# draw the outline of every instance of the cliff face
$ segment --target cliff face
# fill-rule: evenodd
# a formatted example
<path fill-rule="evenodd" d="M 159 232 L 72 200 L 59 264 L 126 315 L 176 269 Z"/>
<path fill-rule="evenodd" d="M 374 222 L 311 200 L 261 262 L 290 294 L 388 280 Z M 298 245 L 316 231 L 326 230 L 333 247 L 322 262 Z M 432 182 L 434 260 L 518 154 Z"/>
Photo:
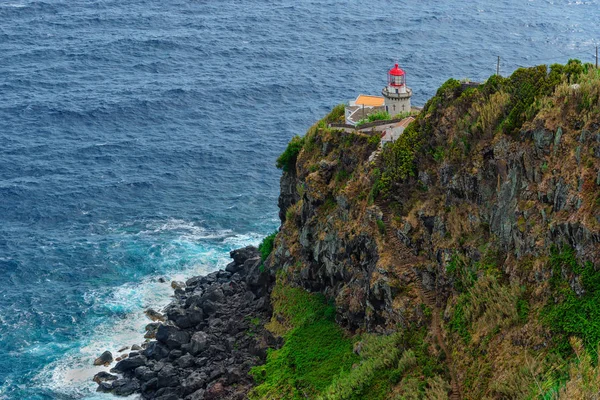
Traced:
<path fill-rule="evenodd" d="M 519 70 L 509 78 L 493 77 L 478 88 L 464 88 L 452 79 L 443 86 L 401 138 L 370 163 L 369 158 L 378 146 L 377 135 L 329 129 L 326 122 L 338 119 L 339 108 L 308 131 L 292 165 L 281 177 L 280 214 L 282 225 L 266 267 L 278 276 L 278 285 L 298 287 L 323 295 L 335 305 L 335 320 L 359 345 L 367 334 L 403 335 L 394 345 L 401 350 L 392 367 L 401 372 L 384 384 L 373 378 L 353 387 L 354 398 L 523 398 L 539 396 L 565 397 L 586 393 L 574 380 L 574 354 L 586 353 L 594 360 L 600 336 L 600 317 L 594 309 L 600 302 L 594 265 L 600 265 L 600 79 L 597 70 L 572 63 L 566 66 L 541 67 Z M 342 373 L 330 379 L 337 387 L 314 392 L 329 398 L 345 398 Z M 569 307 L 576 307 L 591 324 L 579 329 L 576 322 L 566 321 Z M 416 375 L 397 366 L 409 352 L 416 354 Z M 273 320 L 286 320 L 276 306 Z"/>

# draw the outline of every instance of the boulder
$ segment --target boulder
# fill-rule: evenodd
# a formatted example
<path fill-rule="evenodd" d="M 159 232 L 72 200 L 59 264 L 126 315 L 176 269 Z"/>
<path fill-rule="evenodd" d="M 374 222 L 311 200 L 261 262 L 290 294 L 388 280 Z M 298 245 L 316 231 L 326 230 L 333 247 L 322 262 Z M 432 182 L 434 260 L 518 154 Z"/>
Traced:
<path fill-rule="evenodd" d="M 198 331 L 193 334 L 189 344 L 185 345 L 184 350 L 188 351 L 191 355 L 195 356 L 199 354 L 207 348 L 208 342 L 208 335 L 202 331 Z"/>
<path fill-rule="evenodd" d="M 192 287 L 196 287 L 203 279 L 203 277 L 201 276 L 197 276 L 189 279 L 185 282 L 186 286 L 186 288 Z"/>
<path fill-rule="evenodd" d="M 238 272 L 242 268 L 243 264 L 239 264 L 235 262 L 231 262 L 226 266 L 225 270 L 229 272 L 234 273 Z"/>
<path fill-rule="evenodd" d="M 243 264 L 248 259 L 254 257 L 261 255 L 260 254 L 257 248 L 253 246 L 247 246 L 247 247 L 239 249 L 234 250 L 230 252 L 230 256 L 236 264 Z"/>
<path fill-rule="evenodd" d="M 144 349 L 140 346 L 136 344 L 135 344 L 131 346 L 131 350 L 134 351 L 140 351 Z"/>
<path fill-rule="evenodd" d="M 147 393 L 155 390 L 158 386 L 158 378 L 153 378 L 148 381 L 144 383 L 141 385 L 141 389 L 142 393 Z"/>
<path fill-rule="evenodd" d="M 198 371 L 194 371 L 180 383 L 185 392 L 183 393 L 189 394 L 194 393 L 201 389 L 206 385 L 208 381 L 208 377 L 206 373 Z"/>
<path fill-rule="evenodd" d="M 113 381 L 117 379 L 118 379 L 118 377 L 107 372 L 103 371 L 102 371 L 93 376 L 93 381 L 99 384 L 102 382 Z"/>
<path fill-rule="evenodd" d="M 158 373 L 158 380 L 157 385 L 159 388 L 168 387 L 173 387 L 179 385 L 179 379 L 176 368 L 170 364 L 166 364 Z"/>
<path fill-rule="evenodd" d="M 178 281 L 172 281 L 171 283 L 171 287 L 175 290 L 180 289 L 182 290 L 185 289 L 186 285 L 184 282 Z"/>
<path fill-rule="evenodd" d="M 128 358 L 119 361 L 111 371 L 112 372 L 126 372 L 132 370 L 145 364 L 147 358 L 141 355 L 137 356 Z"/>
<path fill-rule="evenodd" d="M 143 366 L 137 367 L 135 370 L 135 377 L 141 381 L 146 382 L 157 376 L 157 373 L 148 367 L 144 365 Z"/>
<path fill-rule="evenodd" d="M 203 313 L 209 315 L 215 314 L 219 308 L 218 304 L 210 300 L 207 300 L 203 302 L 202 307 Z"/>
<path fill-rule="evenodd" d="M 190 336 L 188 332 L 180 330 L 180 329 L 174 326 L 166 325 L 161 325 L 158 329 L 156 335 L 156 339 L 160 342 L 166 344 L 169 349 L 176 349 L 180 348 L 183 344 L 187 344 L 190 340 Z"/>
<path fill-rule="evenodd" d="M 142 352 L 147 358 L 159 361 L 169 356 L 169 349 L 163 344 L 156 341 L 153 341 L 148 344 L 147 348 Z"/>
<path fill-rule="evenodd" d="M 193 366 L 195 362 L 195 358 L 190 354 L 186 354 L 177 359 L 176 362 L 179 367 L 185 369 Z"/>
<path fill-rule="evenodd" d="M 145 326 L 146 333 L 143 337 L 147 339 L 151 339 L 155 338 L 158 327 L 162 324 L 154 322 L 156 323 L 151 323 Z"/>
<path fill-rule="evenodd" d="M 111 362 L 112 364 L 113 358 L 112 353 L 109 351 L 104 351 L 106 352 L 102 353 L 99 357 L 94 360 L 94 365 L 98 366 L 101 365 L 108 366 Z"/>
<path fill-rule="evenodd" d="M 138 381 L 133 379 L 119 379 L 114 381 L 112 387 L 112 393 L 118 396 L 128 396 L 134 393 L 140 389 L 140 385 Z"/>
<path fill-rule="evenodd" d="M 145 315 L 151 320 L 155 322 L 158 321 L 165 321 L 165 319 L 164 315 L 159 312 L 158 312 L 151 308 L 150 308 L 145 311 Z"/>
<path fill-rule="evenodd" d="M 208 300 L 212 301 L 216 303 L 223 303 L 225 299 L 225 296 L 222 289 L 218 286 L 211 286 L 202 297 L 203 300 Z"/>
<path fill-rule="evenodd" d="M 109 393 L 113 390 L 112 382 L 106 381 L 103 382 L 100 382 L 100 383 L 96 391 L 98 392 Z"/>

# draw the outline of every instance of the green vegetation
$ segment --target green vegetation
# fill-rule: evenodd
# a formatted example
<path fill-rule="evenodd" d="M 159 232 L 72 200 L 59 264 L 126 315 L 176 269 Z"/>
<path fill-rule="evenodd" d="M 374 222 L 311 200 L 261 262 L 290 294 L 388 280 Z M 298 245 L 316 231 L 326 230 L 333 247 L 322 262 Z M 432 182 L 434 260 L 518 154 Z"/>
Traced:
<path fill-rule="evenodd" d="M 365 124 L 371 122 L 382 120 L 388 120 L 392 119 L 390 114 L 386 111 L 380 111 L 374 113 L 367 116 L 367 118 L 362 119 L 357 122 L 357 127 Z"/>
<path fill-rule="evenodd" d="M 436 110 L 443 102 L 456 96 L 461 88 L 460 82 L 450 79 L 439 88 L 435 96 L 427 102 L 424 108 L 427 111 L 418 115 L 415 120 L 409 124 L 402 134 L 396 141 L 385 146 L 382 156 L 383 162 L 383 167 L 381 176 L 375 183 L 378 187 L 375 194 L 385 198 L 389 195 L 389 191 L 393 182 L 400 181 L 410 177 L 415 176 L 416 169 L 415 162 L 416 155 L 421 151 L 426 136 L 430 133 L 431 127 L 426 120 L 428 115 Z"/>
<path fill-rule="evenodd" d="M 262 242 L 259 246 L 258 249 L 261 254 L 261 258 L 263 262 L 264 262 L 271 253 L 273 249 L 275 238 L 278 232 L 274 230 L 274 232 L 264 238 Z"/>
<path fill-rule="evenodd" d="M 457 333 L 463 340 L 467 344 L 471 341 L 470 324 L 465 314 L 465 310 L 468 306 L 471 300 L 471 295 L 467 292 L 460 295 L 454 308 L 454 311 L 450 320 L 448 324 L 450 331 Z"/>
<path fill-rule="evenodd" d="M 269 350 L 266 364 L 252 369 L 251 373 L 258 384 L 250 395 L 250 399 L 295 399 L 314 398 L 330 385 L 335 376 L 350 370 L 357 357 L 352 350 L 352 343 L 334 321 L 335 309 L 326 303 L 322 295 L 312 294 L 300 289 L 283 284 L 280 280 L 274 289 L 272 296 L 274 315 L 286 320 L 287 330 L 284 334 L 285 342 L 284 346 L 277 350 Z"/>
<path fill-rule="evenodd" d="M 296 162 L 298 155 L 304 144 L 305 139 L 298 136 L 294 136 L 290 141 L 286 149 L 277 159 L 276 166 L 286 172 L 292 171 L 295 167 Z"/>
<path fill-rule="evenodd" d="M 368 117 L 368 121 L 371 122 L 377 121 L 380 120 L 387 120 L 391 119 L 391 118 L 390 114 L 386 111 L 380 111 L 369 115 Z"/>
<path fill-rule="evenodd" d="M 385 234 L 386 230 L 385 224 L 382 220 L 378 219 L 377 219 L 376 223 L 379 231 L 382 235 Z"/>
<path fill-rule="evenodd" d="M 336 106 L 335 106 L 330 113 L 326 116 L 324 120 L 328 123 L 342 123 L 344 122 L 345 110 L 345 106 L 344 104 L 340 104 Z"/>
<path fill-rule="evenodd" d="M 375 146 L 379 146 L 381 139 L 381 137 L 377 134 L 373 134 L 375 135 L 371 135 L 368 139 L 368 144 L 377 147 Z"/>
<path fill-rule="evenodd" d="M 448 384 L 440 377 L 445 375 L 443 364 L 444 355 L 433 356 L 429 345 L 425 340 L 427 333 L 427 329 L 413 326 L 408 329 L 386 336 L 371 334 L 364 334 L 359 342 L 360 350 L 360 358 L 350 371 L 339 374 L 318 399 L 329 400 L 387 400 L 391 398 L 399 399 L 438 398 L 429 396 L 440 381 L 443 388 L 442 393 L 447 394 Z M 402 392 L 394 397 L 389 396 L 394 387 L 399 387 Z"/>
<path fill-rule="evenodd" d="M 389 394 L 390 385 L 398 382 L 400 377 L 410 368 L 414 367 L 417 361 L 414 352 L 410 350 L 402 351 L 402 334 L 396 333 L 389 336 L 364 335 L 360 343 L 361 350 L 359 364 L 347 373 L 338 375 L 332 383 L 319 398 L 324 400 L 361 399 L 365 398 L 374 399 L 386 399 L 385 395 Z"/>
<path fill-rule="evenodd" d="M 556 341 L 558 350 L 564 355 L 569 355 L 572 351 L 568 341 L 569 336 L 575 336 L 581 339 L 585 347 L 597 362 L 597 350 L 600 343 L 600 273 L 596 272 L 593 265 L 589 262 L 582 265 L 578 263 L 572 248 L 565 247 L 560 250 L 553 248 L 551 252 L 550 265 L 552 269 L 552 277 L 550 281 L 553 297 L 546 306 L 543 313 L 543 317 L 553 331 L 559 335 Z M 577 275 L 583 293 L 577 294 L 569 282 L 577 282 L 568 277 L 573 274 Z"/>

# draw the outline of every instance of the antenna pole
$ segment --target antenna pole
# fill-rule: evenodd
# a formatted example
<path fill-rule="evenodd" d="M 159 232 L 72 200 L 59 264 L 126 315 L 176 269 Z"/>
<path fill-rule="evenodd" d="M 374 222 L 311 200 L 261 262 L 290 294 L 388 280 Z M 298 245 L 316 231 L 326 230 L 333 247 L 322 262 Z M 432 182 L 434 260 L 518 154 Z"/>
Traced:
<path fill-rule="evenodd" d="M 596 57 L 595 61 L 596 59 L 595 66 L 597 70 L 598 68 L 598 46 L 596 46 Z"/>
<path fill-rule="evenodd" d="M 500 56 L 497 56 L 497 64 L 496 75 L 499 75 L 500 63 Z"/>

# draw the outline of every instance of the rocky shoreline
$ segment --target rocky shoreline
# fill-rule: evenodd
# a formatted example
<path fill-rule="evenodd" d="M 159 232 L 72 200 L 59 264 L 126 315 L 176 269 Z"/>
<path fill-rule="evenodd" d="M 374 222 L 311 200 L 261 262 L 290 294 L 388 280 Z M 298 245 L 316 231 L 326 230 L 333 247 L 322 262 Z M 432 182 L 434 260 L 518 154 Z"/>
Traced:
<path fill-rule="evenodd" d="M 143 399 L 177 400 L 245 399 L 254 382 L 249 373 L 251 368 L 264 362 L 267 348 L 281 346 L 281 340 L 276 338 L 264 328 L 272 313 L 269 301 L 269 294 L 273 284 L 273 277 L 263 270 L 260 253 L 254 246 L 231 251 L 230 255 L 233 260 L 226 268 L 207 275 L 190 278 L 184 283 L 174 283 L 175 298 L 165 309 L 163 314 L 150 310 L 146 313 L 154 322 L 146 327 L 146 341 L 127 355 L 123 355 L 110 372 L 99 372 L 93 379 L 99 385 L 97 391 L 123 396 L 140 393 Z M 104 353 L 96 362 L 112 363 L 112 355 Z"/>

